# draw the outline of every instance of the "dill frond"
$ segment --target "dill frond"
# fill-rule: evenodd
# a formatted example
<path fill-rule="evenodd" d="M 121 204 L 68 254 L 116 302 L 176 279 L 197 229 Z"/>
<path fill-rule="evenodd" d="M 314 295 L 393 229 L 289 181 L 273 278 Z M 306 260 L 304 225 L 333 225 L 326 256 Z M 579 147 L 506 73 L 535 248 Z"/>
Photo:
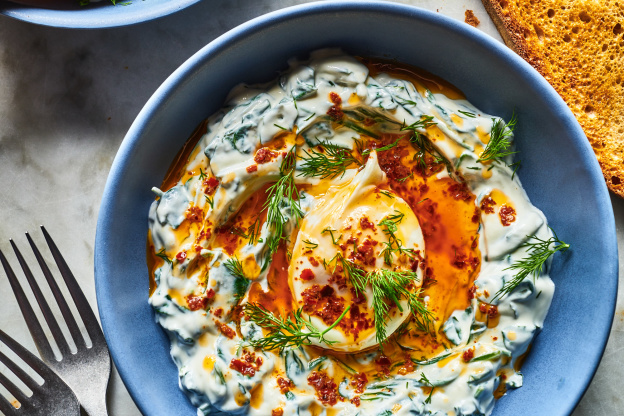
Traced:
<path fill-rule="evenodd" d="M 527 277 L 532 275 L 534 279 L 540 275 L 547 260 L 558 251 L 564 252 L 568 250 L 570 245 L 558 239 L 557 235 L 553 230 L 554 236 L 546 240 L 541 239 L 534 235 L 529 237 L 528 241 L 520 246 L 528 248 L 528 256 L 514 263 L 509 267 L 503 270 L 510 270 L 517 271 L 517 274 L 500 289 L 495 295 L 492 300 L 496 300 L 513 292 L 518 285 Z"/>
<path fill-rule="evenodd" d="M 330 345 L 338 341 L 329 340 L 324 337 L 329 331 L 339 324 L 350 309 L 350 305 L 346 308 L 333 324 L 322 331 L 317 328 L 312 324 L 310 319 L 306 320 L 302 317 L 302 308 L 296 310 L 290 315 L 285 318 L 277 317 L 263 306 L 256 303 L 247 303 L 244 308 L 244 312 L 248 319 L 252 321 L 269 332 L 266 336 L 260 339 L 248 341 L 251 346 L 265 350 L 282 350 L 288 347 L 298 347 L 304 345 L 311 345 L 313 340 Z"/>
<path fill-rule="evenodd" d="M 517 118 L 514 112 L 509 122 L 505 124 L 504 120 L 500 119 L 501 118 L 495 120 L 490 133 L 490 139 L 481 155 L 477 161 L 478 162 L 497 161 L 505 157 L 516 153 L 509 150 L 512 145 L 511 139 L 517 123 Z"/>
<path fill-rule="evenodd" d="M 354 164 L 358 166 L 362 165 L 361 161 L 355 157 L 349 149 L 333 144 L 328 141 L 322 141 L 320 145 L 324 152 L 320 152 L 316 150 L 312 149 L 308 152 L 303 150 L 307 157 L 300 157 L 303 161 L 300 167 L 301 172 L 297 176 L 310 177 L 319 177 L 322 179 L 328 178 L 333 179 L 339 176 L 342 177 L 348 167 Z"/>

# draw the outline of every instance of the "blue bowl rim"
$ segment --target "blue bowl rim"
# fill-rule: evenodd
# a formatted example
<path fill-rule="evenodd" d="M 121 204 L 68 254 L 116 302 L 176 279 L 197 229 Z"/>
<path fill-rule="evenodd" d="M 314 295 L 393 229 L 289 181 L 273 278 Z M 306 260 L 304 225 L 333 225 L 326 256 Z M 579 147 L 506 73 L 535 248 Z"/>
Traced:
<path fill-rule="evenodd" d="M 139 3 L 140 7 L 136 7 L 107 4 L 95 4 L 82 10 L 57 10 L 25 6 L 5 0 L 0 0 L 0 14 L 18 20 L 43 26 L 71 29 L 90 29 L 111 28 L 137 24 L 169 15 L 188 7 L 201 0 L 168 0 L 155 5 Z M 113 7 L 119 8 L 119 13 L 109 14 L 102 13 L 103 7 L 107 10 Z M 100 0 L 105 3 L 110 0 Z"/>
<path fill-rule="evenodd" d="M 589 173 L 600 200 L 599 211 L 595 215 L 604 219 L 606 225 L 603 240 L 606 248 L 605 257 L 613 260 L 609 275 L 613 276 L 612 298 L 604 300 L 611 308 L 607 319 L 601 321 L 602 329 L 600 338 L 596 340 L 598 347 L 592 357 L 586 357 L 592 369 L 578 391 L 575 400 L 568 404 L 567 413 L 571 413 L 581 400 L 595 374 L 607 344 L 615 312 L 618 282 L 618 250 L 614 215 L 606 185 L 592 149 L 582 129 L 565 102 L 545 79 L 529 64 L 497 40 L 466 24 L 418 7 L 377 1 L 355 0 L 348 2 L 329 3 L 321 1 L 285 8 L 257 17 L 230 30 L 208 44 L 193 55 L 169 76 L 146 103 L 131 126 L 122 143 L 114 160 L 105 186 L 97 225 L 95 247 L 95 276 L 96 292 L 101 321 L 115 363 L 124 382 L 132 376 L 125 371 L 123 356 L 116 354 L 116 345 L 111 345 L 109 336 L 115 329 L 108 321 L 106 311 L 115 309 L 114 300 L 103 296 L 104 276 L 97 277 L 99 260 L 106 258 L 108 234 L 107 215 L 118 189 L 119 182 L 123 175 L 127 161 L 136 150 L 143 132 L 152 120 L 152 115 L 167 105 L 167 99 L 179 89 L 184 81 L 213 57 L 230 45 L 272 25 L 292 19 L 319 13 L 353 11 L 381 12 L 402 17 L 413 17 L 429 23 L 437 24 L 474 42 L 483 44 L 488 47 L 493 55 L 517 69 L 517 75 L 531 82 L 564 123 L 569 127 L 574 143 L 585 157 L 590 157 Z M 137 394 L 130 387 L 129 394 L 136 400 Z M 143 404 L 137 402 L 139 409 L 145 413 Z"/>

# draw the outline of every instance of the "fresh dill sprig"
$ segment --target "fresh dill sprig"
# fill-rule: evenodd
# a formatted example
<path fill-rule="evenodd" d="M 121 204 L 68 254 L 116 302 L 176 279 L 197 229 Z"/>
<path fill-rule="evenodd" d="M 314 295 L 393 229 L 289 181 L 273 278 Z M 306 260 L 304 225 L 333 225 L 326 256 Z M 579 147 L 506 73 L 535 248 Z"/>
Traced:
<path fill-rule="evenodd" d="M 379 148 L 375 149 L 377 152 L 386 151 L 391 149 L 397 146 L 402 137 L 400 137 L 395 141 Z M 370 154 L 373 150 L 364 150 L 362 153 L 363 156 Z"/>
<path fill-rule="evenodd" d="M 199 179 L 200 180 L 202 181 L 208 177 L 208 175 L 207 175 L 203 172 L 202 168 L 200 168 L 200 172 Z"/>
<path fill-rule="evenodd" d="M 387 338 L 386 327 L 386 320 L 390 307 L 387 301 L 389 300 L 393 302 L 402 313 L 404 311 L 400 303 L 401 298 L 407 298 L 408 306 L 415 320 L 417 327 L 425 332 L 430 332 L 433 316 L 426 306 L 420 298 L 420 291 L 412 292 L 407 288 L 418 278 L 416 272 L 406 271 L 400 272 L 384 269 L 378 269 L 368 274 L 367 279 L 367 283 L 371 285 L 373 295 L 372 304 L 372 308 L 374 312 L 374 320 L 376 331 L 376 337 L 379 344 L 383 345 Z"/>
<path fill-rule="evenodd" d="M 157 254 L 156 252 L 156 256 L 162 259 L 167 263 L 171 265 L 172 265 L 172 260 L 166 255 L 165 250 L 163 247 Z"/>
<path fill-rule="evenodd" d="M 242 263 L 236 256 L 230 258 L 224 263 L 227 270 L 235 277 L 234 284 L 235 299 L 242 299 L 245 295 L 250 284 L 250 280 L 246 278 L 243 268 Z"/>
<path fill-rule="evenodd" d="M 338 245 L 338 242 L 339 240 L 342 236 L 342 234 L 336 238 L 335 238 L 333 233 L 338 230 L 332 229 L 330 227 L 326 227 L 326 228 L 322 230 L 321 235 L 327 233 L 329 233 L 332 240 L 332 242 L 334 245 Z"/>
<path fill-rule="evenodd" d="M 532 275 L 534 279 L 540 275 L 547 260 L 558 251 L 564 252 L 568 250 L 570 245 L 558 239 L 557 235 L 553 232 L 554 236 L 546 240 L 540 238 L 534 235 L 529 237 L 529 240 L 520 246 L 528 248 L 527 257 L 517 261 L 504 270 L 510 270 L 517 271 L 517 274 L 498 291 L 492 299 L 495 300 L 509 294 L 526 278 Z"/>
<path fill-rule="evenodd" d="M 318 247 L 318 244 L 316 243 L 314 243 L 308 240 L 303 240 L 303 242 L 306 248 L 312 250 L 310 249 L 314 249 Z"/>
<path fill-rule="evenodd" d="M 300 167 L 301 172 L 297 176 L 312 177 L 319 177 L 322 179 L 329 178 L 331 179 L 344 176 L 347 168 L 354 164 L 361 166 L 362 162 L 355 157 L 349 149 L 339 146 L 328 141 L 321 141 L 320 145 L 324 151 L 324 153 L 311 149 L 309 154 L 305 149 L 303 151 L 308 157 L 301 157 L 303 162 Z"/>
<path fill-rule="evenodd" d="M 383 190 L 385 191 L 380 191 L 380 193 L 387 197 L 391 199 L 394 199 L 394 196 L 388 191 Z"/>
<path fill-rule="evenodd" d="M 224 264 L 226 268 L 233 276 L 245 278 L 242 263 L 235 255 L 234 257 L 230 257 Z"/>
<path fill-rule="evenodd" d="M 322 262 L 327 269 L 333 265 L 332 275 L 336 270 L 337 266 L 341 266 L 345 275 L 357 293 L 365 293 L 368 286 L 372 288 L 372 307 L 377 341 L 381 346 L 387 340 L 386 322 L 390 307 L 388 301 L 393 302 L 402 313 L 403 309 L 400 303 L 401 298 L 407 299 L 408 305 L 418 329 L 424 332 L 431 332 L 431 325 L 434 317 L 419 297 L 420 291 L 413 293 L 408 289 L 418 277 L 415 272 L 407 271 L 395 271 L 384 269 L 380 269 L 367 273 L 352 261 L 344 257 L 343 253 L 339 253 L 330 260 Z"/>
<path fill-rule="evenodd" d="M 382 243 L 386 246 L 382 252 L 384 261 L 388 266 L 392 265 L 392 254 L 397 253 L 401 254 L 405 252 L 411 257 L 413 254 L 413 249 L 407 249 L 402 246 L 402 242 L 395 234 L 398 230 L 398 225 L 404 219 L 404 214 L 397 210 L 395 210 L 395 214 L 386 216 L 382 221 L 378 223 L 378 226 L 383 227 L 383 231 L 390 241 Z"/>
<path fill-rule="evenodd" d="M 208 195 L 205 195 L 205 198 L 209 205 L 210 205 L 211 209 L 214 209 L 214 199 L 209 197 Z"/>
<path fill-rule="evenodd" d="M 259 237 L 261 233 L 261 220 L 259 216 L 258 216 L 254 222 L 249 226 L 247 232 L 248 240 L 249 240 L 247 244 L 252 245 L 259 241 Z"/>
<path fill-rule="evenodd" d="M 266 350 L 282 350 L 288 347 L 298 347 L 304 345 L 311 345 L 313 340 L 327 345 L 331 345 L 337 341 L 325 339 L 325 335 L 332 329 L 338 325 L 351 308 L 348 305 L 334 323 L 322 331 L 314 326 L 310 320 L 305 320 L 302 316 L 302 308 L 298 309 L 284 319 L 276 316 L 261 305 L 256 303 L 247 303 L 244 308 L 244 312 L 248 319 L 263 328 L 267 329 L 269 333 L 261 339 L 253 339 L 248 343 L 255 348 L 260 348 Z"/>
<path fill-rule="evenodd" d="M 297 224 L 304 215 L 298 200 L 299 194 L 294 181 L 295 159 L 295 146 L 293 146 L 284 158 L 280 166 L 280 177 L 277 182 L 267 189 L 269 196 L 262 209 L 267 211 L 267 223 L 272 232 L 267 239 L 267 261 L 263 264 L 263 269 L 268 265 L 273 255 L 277 250 L 282 240 L 287 239 L 284 235 L 284 225 L 288 222 L 289 218 L 283 213 L 281 208 L 286 204 L 290 207 L 291 215 Z"/>
<path fill-rule="evenodd" d="M 478 162 L 497 161 L 516 152 L 510 151 L 512 144 L 511 139 L 517 123 L 517 118 L 515 112 L 508 123 L 505 123 L 503 119 L 493 119 L 494 123 L 490 133 L 490 139 L 481 155 L 477 161 Z"/>
<path fill-rule="evenodd" d="M 232 227 L 230 231 L 234 234 L 240 236 L 240 237 L 245 239 L 249 239 L 249 234 L 245 232 L 243 228 L 239 227 Z"/>
<path fill-rule="evenodd" d="M 470 112 L 459 110 L 458 111 L 458 112 L 466 116 L 471 118 L 475 118 L 476 116 L 475 114 Z"/>
<path fill-rule="evenodd" d="M 419 120 L 409 125 L 407 125 L 404 121 L 400 129 L 402 131 L 411 131 L 414 137 L 418 139 L 421 135 L 418 129 L 425 129 L 434 126 L 438 123 L 433 121 L 434 117 L 424 115 L 421 120 Z"/>
<path fill-rule="evenodd" d="M 413 176 L 413 172 L 410 173 L 410 174 L 402 178 L 398 179 L 397 178 L 397 182 L 401 182 L 400 183 L 404 182 L 409 178 Z"/>
<path fill-rule="evenodd" d="M 427 137 L 419 132 L 418 129 L 425 129 L 437 125 L 432 116 L 423 116 L 422 119 L 410 125 L 403 123 L 400 129 L 402 131 L 412 131 L 412 136 L 410 142 L 416 151 L 414 158 L 423 170 L 426 168 L 426 155 L 429 154 L 434 158 L 435 163 L 444 162 L 448 167 L 451 163 L 445 158 L 439 155 L 439 154 L 433 145 Z M 399 180 L 401 182 L 407 179 L 407 177 Z"/>
<path fill-rule="evenodd" d="M 520 167 L 521 165 L 521 161 L 517 161 L 509 165 L 509 167 L 514 167 L 511 179 L 513 180 L 517 171 Z"/>
<path fill-rule="evenodd" d="M 342 267 L 343 271 L 355 290 L 356 294 L 365 292 L 367 285 L 367 275 L 365 271 L 360 268 L 354 263 L 346 258 L 339 252 L 329 263 L 335 262 L 334 268 L 334 272 L 339 263 Z"/>
<path fill-rule="evenodd" d="M 436 357 L 433 358 L 428 360 L 423 358 L 422 360 L 418 360 L 412 357 L 411 360 L 414 364 L 425 366 L 423 365 L 429 365 L 437 363 L 449 357 L 449 356 L 453 354 L 449 352 L 440 356 Z"/>
<path fill-rule="evenodd" d="M 430 404 L 433 392 L 434 387 L 432 383 L 431 383 L 423 372 L 421 372 L 421 376 L 419 380 L 418 381 L 422 384 L 431 389 L 429 395 L 425 401 L 425 404 Z"/>

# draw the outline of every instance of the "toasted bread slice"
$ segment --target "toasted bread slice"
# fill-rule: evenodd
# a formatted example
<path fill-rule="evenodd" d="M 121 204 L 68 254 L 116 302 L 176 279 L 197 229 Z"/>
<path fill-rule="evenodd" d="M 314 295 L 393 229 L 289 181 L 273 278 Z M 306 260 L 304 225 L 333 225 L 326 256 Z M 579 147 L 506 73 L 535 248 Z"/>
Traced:
<path fill-rule="evenodd" d="M 481 0 L 494 22 L 506 44 L 539 71 L 563 98 L 577 118 L 592 146 L 602 169 L 608 187 L 619 196 L 624 197 L 624 38 L 624 0 Z"/>

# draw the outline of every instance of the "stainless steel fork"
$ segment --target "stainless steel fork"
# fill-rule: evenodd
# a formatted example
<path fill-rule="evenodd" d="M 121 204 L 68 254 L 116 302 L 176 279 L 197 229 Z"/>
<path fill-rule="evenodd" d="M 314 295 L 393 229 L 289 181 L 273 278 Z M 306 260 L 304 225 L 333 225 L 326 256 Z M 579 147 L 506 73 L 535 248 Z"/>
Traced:
<path fill-rule="evenodd" d="M 21 367 L 0 351 L 0 363 L 4 364 L 32 393 L 29 398 L 19 387 L 6 376 L 0 373 L 0 384 L 20 403 L 18 408 L 15 403 L 11 403 L 4 397 L 0 395 L 0 411 L 7 416 L 80 416 L 80 406 L 77 398 L 70 388 L 46 365 L 0 329 L 0 341 L 36 372 L 45 381 L 41 385 L 34 379 Z"/>
<path fill-rule="evenodd" d="M 77 349 L 77 353 L 72 353 L 59 325 L 30 269 L 14 242 L 10 241 L 16 255 L 62 357 L 59 361 L 56 357 L 52 348 L 36 315 L 15 275 L 1 251 L 0 258 L 28 327 L 43 360 L 72 388 L 84 410 L 91 416 L 106 416 L 106 389 L 109 381 L 111 364 L 109 352 L 100 326 L 91 308 L 69 268 L 45 228 L 41 226 L 44 237 L 88 334 L 92 346 L 87 343 L 58 285 L 31 237 L 26 233 L 27 238 L 64 319 Z"/>

